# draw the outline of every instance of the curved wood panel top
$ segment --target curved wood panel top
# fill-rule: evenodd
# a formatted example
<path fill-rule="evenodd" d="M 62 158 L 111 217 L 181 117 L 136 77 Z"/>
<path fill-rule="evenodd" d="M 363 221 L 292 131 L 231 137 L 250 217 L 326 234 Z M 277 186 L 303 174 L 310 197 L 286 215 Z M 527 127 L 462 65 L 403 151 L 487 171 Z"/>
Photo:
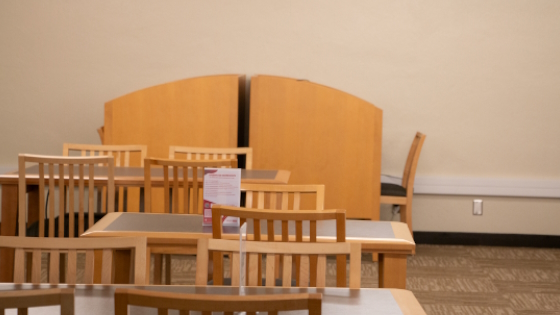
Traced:
<path fill-rule="evenodd" d="M 155 86 L 136 91 L 105 103 L 104 144 L 116 145 L 123 144 L 142 144 L 148 146 L 148 156 L 153 157 L 167 158 L 170 145 L 210 147 L 237 147 L 238 117 L 238 105 L 240 93 L 244 93 L 245 76 L 236 75 L 219 75 L 186 79 Z"/>
<path fill-rule="evenodd" d="M 258 169 L 277 168 L 291 171 L 290 184 L 325 184 L 325 208 L 345 209 L 348 218 L 358 218 L 379 219 L 379 208 L 381 165 L 382 111 L 370 103 L 341 91 L 314 83 L 287 78 L 260 75 L 251 78 L 249 145 L 254 151 L 253 168 Z"/>

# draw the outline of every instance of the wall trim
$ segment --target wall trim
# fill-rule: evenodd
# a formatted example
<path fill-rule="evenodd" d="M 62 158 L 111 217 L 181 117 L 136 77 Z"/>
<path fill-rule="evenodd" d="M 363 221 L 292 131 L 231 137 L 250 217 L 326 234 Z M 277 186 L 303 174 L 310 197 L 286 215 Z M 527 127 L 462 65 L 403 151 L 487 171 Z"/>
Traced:
<path fill-rule="evenodd" d="M 523 247 L 544 248 L 560 248 L 560 236 L 548 235 L 536 235 L 514 234 L 496 234 L 474 233 L 437 232 L 430 232 L 414 231 L 414 240 L 416 244 L 449 245 L 489 246 Z"/>
<path fill-rule="evenodd" d="M 427 177 L 416 177 L 414 189 L 414 194 L 441 195 L 461 195 L 484 196 L 523 197 L 546 198 L 560 198 L 560 180 L 532 179 L 474 178 L 450 177 Z M 391 176 L 382 175 L 382 182 L 386 182 L 400 184 L 402 178 Z"/>

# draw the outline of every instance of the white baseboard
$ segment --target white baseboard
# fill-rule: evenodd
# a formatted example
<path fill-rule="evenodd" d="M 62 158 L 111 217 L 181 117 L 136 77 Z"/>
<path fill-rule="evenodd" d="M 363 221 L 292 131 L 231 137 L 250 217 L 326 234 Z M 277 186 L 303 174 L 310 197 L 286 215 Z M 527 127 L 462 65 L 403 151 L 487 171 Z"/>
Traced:
<path fill-rule="evenodd" d="M 542 198 L 560 198 L 560 180 L 513 179 L 472 178 L 449 177 L 416 177 L 415 181 L 414 190 L 414 194 L 445 195 L 462 195 L 485 196 L 527 197 Z M 382 182 L 387 182 L 400 184 L 401 179 L 397 177 L 382 175 Z"/>

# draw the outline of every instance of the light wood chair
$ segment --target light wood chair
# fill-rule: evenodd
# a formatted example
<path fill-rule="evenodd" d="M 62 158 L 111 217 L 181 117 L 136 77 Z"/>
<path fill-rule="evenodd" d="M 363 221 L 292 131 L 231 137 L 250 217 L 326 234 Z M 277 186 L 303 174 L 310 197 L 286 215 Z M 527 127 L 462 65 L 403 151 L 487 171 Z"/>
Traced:
<path fill-rule="evenodd" d="M 32 211 L 29 211 L 29 222 L 26 226 L 27 200 L 26 196 L 27 186 L 26 171 L 26 163 L 37 163 L 39 172 L 38 181 L 38 200 L 29 200 L 29 208 L 38 207 L 38 237 L 45 237 L 45 219 L 48 218 L 48 236 L 51 237 L 68 235 L 71 239 L 75 234 L 75 217 L 77 213 L 77 232 L 80 236 L 85 230 L 94 224 L 94 184 L 99 185 L 99 180 L 94 180 L 95 172 L 95 165 L 102 163 L 107 165 L 106 185 L 107 189 L 108 207 L 105 212 L 114 212 L 114 157 L 69 157 L 47 156 L 20 154 L 19 158 L 18 207 L 18 227 L 20 236 L 26 236 L 26 229 L 33 223 L 32 216 Z M 45 183 L 48 179 L 48 188 L 51 196 L 48 200 L 48 216 L 45 216 Z M 79 190 L 78 197 L 78 212 L 75 212 L 75 196 L 74 189 L 77 185 Z M 55 192 L 58 188 L 59 204 L 58 202 L 58 215 L 55 211 Z M 68 231 L 65 231 L 65 219 L 68 214 Z M 84 193 L 87 181 L 88 197 L 86 201 Z M 87 220 L 85 220 L 85 206 L 87 202 L 88 207 Z M 55 230 L 55 220 L 58 221 L 58 234 Z M 45 165 L 48 169 L 48 176 L 45 177 Z M 74 173 L 78 173 L 78 180 L 74 179 Z M 66 201 L 66 190 L 68 194 L 68 201 Z"/>
<path fill-rule="evenodd" d="M 245 207 L 250 208 L 267 209 L 300 210 L 302 198 L 315 199 L 310 202 L 315 206 L 305 210 L 324 210 L 325 189 L 325 185 L 283 185 L 261 184 L 251 184 L 241 183 L 241 191 L 246 193 L 245 202 Z"/>
<path fill-rule="evenodd" d="M 237 168 L 237 160 L 221 160 L 199 161 L 186 161 L 165 159 L 153 158 L 146 158 L 144 163 L 145 197 L 145 212 L 153 212 L 152 207 L 152 193 L 151 168 L 155 166 L 159 166 L 163 167 L 164 204 L 163 212 L 194 214 L 201 214 L 202 204 L 199 199 L 202 198 L 203 176 L 199 176 L 199 170 L 203 175 L 205 168 Z M 192 195 L 190 189 L 184 189 L 184 187 L 190 187 L 190 179 L 182 174 L 188 174 L 189 170 L 191 172 L 192 186 Z M 183 192 L 182 208 L 180 207 L 180 188 Z M 170 182 L 172 179 L 172 198 L 170 198 Z M 172 171 L 171 180 L 169 170 L 170 166 Z"/>
<path fill-rule="evenodd" d="M 71 156 L 79 154 L 81 156 L 98 156 L 102 155 L 107 156 L 113 156 L 115 160 L 115 167 L 124 167 L 135 166 L 144 167 L 144 160 L 147 155 L 147 145 L 100 145 L 63 143 L 63 156 Z M 125 189 L 130 190 L 126 187 L 118 187 L 118 206 L 117 208 L 119 212 L 125 211 Z M 106 212 L 106 188 L 101 193 L 101 200 L 102 212 Z M 140 191 L 136 188 L 132 188 L 133 192 L 131 198 L 140 198 Z"/>
<path fill-rule="evenodd" d="M 386 183 L 381 183 L 381 195 L 380 202 L 383 204 L 399 205 L 401 221 L 407 224 L 412 234 L 412 203 L 414 183 L 416 170 L 420 154 L 426 135 L 418 132 L 415 137 L 411 146 L 405 166 L 401 185 Z"/>
<path fill-rule="evenodd" d="M 5 309 L 9 309 L 18 308 L 18 315 L 28 315 L 28 308 L 35 307 L 53 306 L 60 305 L 60 315 L 74 315 L 74 289 L 41 289 L 39 290 L 27 290 L 5 291 L 0 291 L 0 314 L 5 314 Z"/>
<path fill-rule="evenodd" d="M 259 312 L 266 312 L 269 314 L 278 314 L 279 311 L 284 311 L 307 310 L 309 315 L 321 315 L 322 294 L 309 294 L 305 293 L 287 294 L 247 295 L 225 295 L 203 294 L 187 294 L 120 288 L 115 289 L 115 315 L 128 315 L 128 306 L 130 305 L 154 308 L 158 308 L 158 314 L 168 314 L 169 309 L 179 310 L 179 314 L 184 315 L 188 315 L 191 311 L 196 312 L 201 312 L 205 315 L 214 312 L 222 312 L 227 315 L 233 315 L 234 312 L 245 312 L 252 314 Z"/>
<path fill-rule="evenodd" d="M 280 267 L 274 263 L 276 255 L 282 255 L 284 259 L 282 277 L 282 287 L 291 287 L 292 264 L 290 263 L 294 255 L 299 255 L 303 259 L 309 259 L 309 255 L 318 255 L 317 265 L 316 269 L 304 269 L 310 264 L 301 264 L 299 287 L 308 287 L 310 274 L 316 273 L 316 287 L 325 287 L 326 282 L 326 255 L 350 255 L 350 263 L 349 288 L 360 288 L 361 264 L 361 244 L 344 242 L 340 243 L 280 242 L 269 242 L 245 241 L 245 248 L 248 269 L 246 278 L 249 286 L 256 286 L 260 279 L 257 269 L 258 261 L 258 253 L 266 256 L 266 269 L 265 286 L 270 287 L 276 285 L 275 269 Z M 236 286 L 240 285 L 240 242 L 236 240 L 212 239 L 198 239 L 197 251 L 196 285 L 207 285 L 209 251 L 217 251 L 223 254 L 232 253 L 232 267 L 231 271 L 232 285 Z M 214 261 L 213 272 L 215 276 L 223 271 Z"/>
<path fill-rule="evenodd" d="M 249 147 L 231 148 L 219 148 L 197 147 L 170 146 L 169 151 L 169 159 L 182 159 L 183 155 L 188 160 L 207 160 L 230 159 L 234 159 L 238 160 L 238 155 L 245 155 L 245 169 L 252 170 L 253 158 L 253 149 Z"/>
<path fill-rule="evenodd" d="M 152 158 L 146 158 L 144 164 L 145 186 L 145 195 L 144 210 L 148 213 L 153 212 L 152 195 L 151 168 L 160 166 L 163 167 L 163 196 L 164 204 L 163 211 L 158 212 L 171 213 L 198 214 L 202 214 L 202 198 L 203 176 L 199 177 L 199 169 L 204 175 L 204 169 L 209 167 L 218 168 L 224 167 L 231 168 L 237 168 L 237 160 L 224 160 L 190 161 L 175 160 Z M 161 271 L 163 268 L 163 258 L 161 254 L 154 254 L 155 258 L 154 265 L 154 283 L 158 285 L 161 281 Z M 169 253 L 165 255 L 166 276 L 165 278 L 166 284 L 170 284 L 171 280 L 171 257 Z M 187 174 L 191 170 L 192 190 L 189 178 L 182 175 Z M 171 167 L 171 180 L 169 169 Z M 172 195 L 170 198 L 170 185 Z"/>
<path fill-rule="evenodd" d="M 0 248 L 6 248 L 15 249 L 14 274 L 14 283 L 19 284 L 29 282 L 35 284 L 41 283 L 41 253 L 47 253 L 49 257 L 48 268 L 48 284 L 59 284 L 63 278 L 67 284 L 77 284 L 77 254 L 85 252 L 85 266 L 83 278 L 83 284 L 94 284 L 94 269 L 97 263 L 94 258 L 94 250 L 102 250 L 101 269 L 101 284 L 111 284 L 115 272 L 113 264 L 113 250 L 132 250 L 133 272 L 131 284 L 145 285 L 146 267 L 146 251 L 147 239 L 143 237 L 97 238 L 64 239 L 60 238 L 41 238 L 1 236 L 0 241 Z M 25 279 L 25 253 L 30 253 L 27 258 L 32 260 L 27 266 L 31 266 L 30 279 Z M 67 267 L 65 272 L 61 272 L 60 266 L 66 264 L 60 259 L 63 252 L 67 257 Z"/>
<path fill-rule="evenodd" d="M 287 242 L 291 241 L 300 242 L 316 242 L 317 232 L 317 221 L 326 220 L 336 220 L 336 242 L 345 242 L 345 231 L 346 225 L 345 210 L 301 210 L 297 211 L 289 210 L 265 210 L 234 207 L 219 205 L 213 205 L 212 210 L 212 223 L 213 239 L 222 239 L 222 216 L 226 216 L 239 217 L 242 224 L 247 221 L 253 225 L 253 241 L 265 241 L 272 242 L 276 241 Z M 346 287 L 346 257 L 340 254 L 337 258 L 337 286 L 342 287 Z M 296 285 L 299 285 L 299 277 L 300 263 L 309 264 L 312 271 L 317 268 L 317 256 L 312 255 L 308 261 L 301 262 L 299 255 L 295 255 L 294 258 Z M 217 253 L 213 255 L 214 265 L 221 271 L 223 262 L 222 263 L 223 256 Z M 223 280 L 220 273 L 214 275 L 213 280 L 215 285 L 223 285 Z M 281 221 L 281 235 L 276 235 L 275 230 L 274 221 Z M 304 237 L 303 234 L 304 221 L 309 221 L 309 235 Z M 295 235 L 289 236 L 289 225 L 291 220 L 295 223 Z M 261 220 L 266 220 L 266 235 L 261 235 Z M 316 286 L 317 280 L 314 274 L 310 274 L 310 286 Z M 260 274 L 262 256 L 258 254 L 257 265 L 258 272 L 255 274 Z M 277 257 L 275 264 L 281 265 L 280 256 Z M 281 268 L 277 268 L 279 273 L 276 275 L 278 278 L 282 276 L 280 272 Z M 254 285 L 261 286 L 260 281 Z"/>

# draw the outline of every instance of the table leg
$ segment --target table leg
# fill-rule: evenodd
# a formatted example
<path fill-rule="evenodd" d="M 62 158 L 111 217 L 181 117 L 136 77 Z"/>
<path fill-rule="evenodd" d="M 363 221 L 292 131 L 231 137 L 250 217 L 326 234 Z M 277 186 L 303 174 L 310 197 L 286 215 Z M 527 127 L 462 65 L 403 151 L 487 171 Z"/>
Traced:
<path fill-rule="evenodd" d="M 379 288 L 389 288 L 406 289 L 406 279 L 407 259 L 407 255 L 391 254 L 385 254 L 379 253 Z"/>
<path fill-rule="evenodd" d="M 17 184 L 14 185 L 4 184 L 2 186 L 2 212 L 0 226 L 0 234 L 3 236 L 16 236 L 17 206 L 18 208 L 18 188 Z M 0 282 L 13 282 L 14 254 L 14 250 L 10 249 L 0 249 L 0 268 Z"/>
<path fill-rule="evenodd" d="M 129 284 L 134 282 L 130 280 L 131 267 L 130 269 L 131 261 L 131 254 L 130 250 L 114 250 L 114 284 Z"/>

